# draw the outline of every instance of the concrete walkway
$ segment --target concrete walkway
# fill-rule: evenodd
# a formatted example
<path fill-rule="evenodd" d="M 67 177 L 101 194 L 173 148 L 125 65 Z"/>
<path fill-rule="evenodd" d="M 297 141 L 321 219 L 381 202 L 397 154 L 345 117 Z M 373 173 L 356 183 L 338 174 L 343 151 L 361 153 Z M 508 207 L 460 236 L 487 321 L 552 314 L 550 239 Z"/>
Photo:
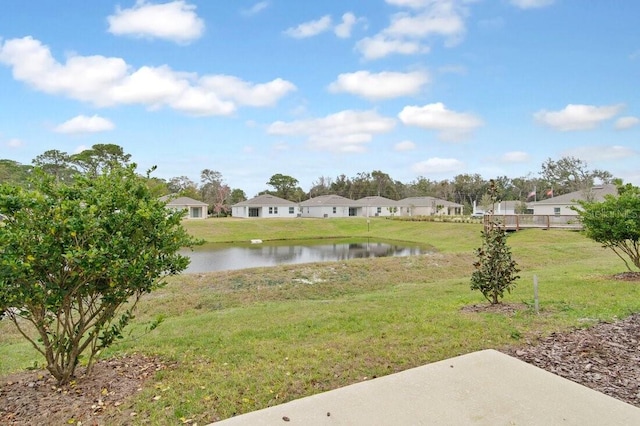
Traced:
<path fill-rule="evenodd" d="M 457 425 L 581 425 L 640 425 L 640 409 L 493 350 L 484 350 L 337 389 L 235 417 L 215 423 L 222 426 L 297 425 Z"/>

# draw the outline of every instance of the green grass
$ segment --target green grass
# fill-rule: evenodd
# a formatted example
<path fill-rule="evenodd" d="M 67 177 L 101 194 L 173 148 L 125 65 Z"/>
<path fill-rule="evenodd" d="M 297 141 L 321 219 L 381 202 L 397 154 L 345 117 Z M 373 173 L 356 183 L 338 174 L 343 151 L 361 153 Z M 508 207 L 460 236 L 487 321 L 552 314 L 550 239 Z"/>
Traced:
<path fill-rule="evenodd" d="M 530 306 L 512 315 L 463 312 L 462 307 L 485 302 L 483 296 L 468 289 L 475 248 L 480 244 L 480 225 L 372 219 L 367 232 L 367 222 L 359 219 L 316 220 L 234 220 L 228 219 L 185 222 L 190 232 L 212 242 L 284 239 L 370 237 L 427 243 L 439 249 L 438 253 L 417 257 L 364 259 L 180 276 L 170 279 L 167 286 L 142 300 L 132 335 L 111 348 L 105 356 L 137 352 L 158 355 L 176 366 L 158 373 L 130 403 L 139 416 L 136 421 L 154 424 L 176 424 L 183 418 L 205 423 L 476 350 L 516 345 L 551 333 L 624 317 L 640 310 L 639 284 L 613 280 L 612 275 L 625 267 L 617 257 L 574 231 L 523 230 L 508 237 L 515 258 L 522 269 L 517 287 L 504 301 Z M 32 366 L 38 357 L 7 324 L 0 324 L 0 374 Z M 540 314 L 533 312 L 533 275 L 539 279 Z M 160 314 L 167 317 L 157 330 L 144 335 L 144 327 Z"/>

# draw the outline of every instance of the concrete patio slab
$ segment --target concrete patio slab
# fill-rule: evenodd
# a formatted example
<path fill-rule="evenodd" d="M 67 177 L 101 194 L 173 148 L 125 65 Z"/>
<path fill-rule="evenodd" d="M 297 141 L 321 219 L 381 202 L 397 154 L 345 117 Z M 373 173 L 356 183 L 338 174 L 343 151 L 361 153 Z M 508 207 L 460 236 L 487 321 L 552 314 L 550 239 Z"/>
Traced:
<path fill-rule="evenodd" d="M 359 383 L 224 420 L 215 424 L 224 426 L 295 425 L 493 425 L 626 425 L 640 425 L 640 409 L 494 350 L 484 350 Z"/>

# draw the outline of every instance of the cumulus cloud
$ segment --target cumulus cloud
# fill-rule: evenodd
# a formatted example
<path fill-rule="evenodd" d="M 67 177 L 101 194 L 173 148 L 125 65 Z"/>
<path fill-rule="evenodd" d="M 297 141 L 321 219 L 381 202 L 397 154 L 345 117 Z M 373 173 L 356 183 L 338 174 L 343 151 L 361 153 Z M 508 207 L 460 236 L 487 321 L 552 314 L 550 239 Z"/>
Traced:
<path fill-rule="evenodd" d="M 556 0 L 510 0 L 510 3 L 515 6 L 522 9 L 529 9 L 540 8 L 552 5 Z"/>
<path fill-rule="evenodd" d="M 622 111 L 624 106 L 622 104 L 605 106 L 579 105 L 570 104 L 560 111 L 552 111 L 542 110 L 535 113 L 534 118 L 539 122 L 560 131 L 565 131 L 586 130 L 594 128 L 600 123 L 610 119 Z"/>
<path fill-rule="evenodd" d="M 350 12 L 348 12 L 342 15 L 342 22 L 334 27 L 334 33 L 340 38 L 350 38 L 352 30 L 354 26 L 358 21 L 358 20 L 354 14 Z"/>
<path fill-rule="evenodd" d="M 621 117 L 616 120 L 615 125 L 615 129 L 619 130 L 623 130 L 631 128 L 637 126 L 640 122 L 640 118 L 631 116 L 624 116 L 626 117 Z"/>
<path fill-rule="evenodd" d="M 291 27 L 284 31 L 284 35 L 285 34 L 293 38 L 299 38 L 297 39 L 312 37 L 317 35 L 330 29 L 332 25 L 332 18 L 328 15 L 326 15 L 317 20 L 309 21 L 301 24 L 295 27 Z"/>
<path fill-rule="evenodd" d="M 403 151 L 410 151 L 416 149 L 417 146 L 414 142 L 407 140 L 396 143 L 394 146 L 394 150 L 402 152 Z"/>
<path fill-rule="evenodd" d="M 421 162 L 414 164 L 411 168 L 413 172 L 421 175 L 436 174 L 457 172 L 464 169 L 464 163 L 454 158 L 445 158 L 433 157 Z"/>
<path fill-rule="evenodd" d="M 447 109 L 443 103 L 426 104 L 422 107 L 416 106 L 406 106 L 398 115 L 399 119 L 406 125 L 416 126 L 426 129 L 438 131 L 438 137 L 443 140 L 454 141 L 462 139 L 469 136 L 476 128 L 484 124 L 481 119 L 472 114 L 455 112 Z"/>
<path fill-rule="evenodd" d="M 128 35 L 145 38 L 158 38 L 181 43 L 187 43 L 201 37 L 205 29 L 204 21 L 195 13 L 196 6 L 189 4 L 182 0 L 178 0 L 166 3 L 158 4 L 149 3 L 144 0 L 138 0 L 132 8 L 122 9 L 118 6 L 115 13 L 107 18 L 109 25 L 108 32 L 117 35 Z"/>
<path fill-rule="evenodd" d="M 526 162 L 530 160 L 530 156 L 528 153 L 521 151 L 511 151 L 513 152 L 508 152 L 504 154 L 501 158 L 502 161 L 508 163 L 519 163 Z"/>
<path fill-rule="evenodd" d="M 82 115 L 79 115 L 53 128 L 55 132 L 68 134 L 91 133 L 96 133 L 113 130 L 115 126 L 110 120 L 96 115 L 90 117 Z"/>
<path fill-rule="evenodd" d="M 0 47 L 0 62 L 12 67 L 14 78 L 27 84 L 34 89 L 50 94 L 61 95 L 101 107 L 125 104 L 140 104 L 152 109 L 167 107 L 192 115 L 230 115 L 240 106 L 270 106 L 296 88 L 292 83 L 281 79 L 259 84 L 244 81 L 232 76 L 218 75 L 199 75 L 192 73 L 175 71 L 166 65 L 155 67 L 143 66 L 135 70 L 120 58 L 97 56 L 71 56 L 62 64 L 51 55 L 49 48 L 31 37 L 6 40 Z"/>
<path fill-rule="evenodd" d="M 392 54 L 417 54 L 429 52 L 430 48 L 426 43 L 426 39 L 437 37 L 444 39 L 446 46 L 453 46 L 460 42 L 466 33 L 465 19 L 468 13 L 466 6 L 467 0 L 444 0 L 440 1 L 424 0 L 386 0 L 389 5 L 410 8 L 408 12 L 395 13 L 391 17 L 390 24 L 378 34 L 359 41 L 356 47 L 366 59 L 377 59 Z"/>
<path fill-rule="evenodd" d="M 425 45 L 418 41 L 412 40 L 406 40 L 391 38 L 384 34 L 377 34 L 376 36 L 364 38 L 356 43 L 356 48 L 366 60 L 373 60 L 382 58 L 392 54 L 399 54 L 408 55 L 426 53 L 430 52 L 430 47 Z"/>
<path fill-rule="evenodd" d="M 563 153 L 563 156 L 570 156 L 575 157 L 587 162 L 594 162 L 624 159 L 635 156 L 640 155 L 640 151 L 632 148 L 619 145 L 600 145 L 598 146 L 586 146 L 574 148 Z"/>
<path fill-rule="evenodd" d="M 368 71 L 356 71 L 358 72 L 340 74 L 337 80 L 329 85 L 329 91 L 336 93 L 350 93 L 371 100 L 378 100 L 394 98 L 404 96 L 412 96 L 418 94 L 421 90 L 423 86 L 429 82 L 429 75 L 423 71 L 417 71 L 405 73 L 399 72 L 389 72 L 371 73 Z"/>
<path fill-rule="evenodd" d="M 278 121 L 271 124 L 267 130 L 267 134 L 283 136 L 304 136 L 312 149 L 335 152 L 353 152 L 358 153 L 366 151 L 366 145 L 372 140 L 374 135 L 391 131 L 395 126 L 395 120 L 381 115 L 374 111 L 362 111 L 346 110 L 320 118 L 288 122 Z"/>

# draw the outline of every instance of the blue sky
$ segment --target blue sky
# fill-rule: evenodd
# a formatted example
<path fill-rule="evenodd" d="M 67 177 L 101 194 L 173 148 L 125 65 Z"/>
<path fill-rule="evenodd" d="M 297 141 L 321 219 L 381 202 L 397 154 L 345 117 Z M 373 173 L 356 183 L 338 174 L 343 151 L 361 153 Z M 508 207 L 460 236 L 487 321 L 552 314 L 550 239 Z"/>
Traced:
<path fill-rule="evenodd" d="M 597 0 L 300 0 L 66 1 L 3 0 L 0 22 L 0 157 L 26 163 L 51 148 L 73 153 L 101 142 L 121 145 L 143 171 L 157 164 L 156 177 L 167 178 L 185 175 L 198 182 L 200 171 L 207 168 L 221 172 L 226 183 L 252 196 L 269 187 L 265 184 L 276 172 L 295 177 L 306 192 L 320 176 L 332 178 L 379 170 L 406 184 L 420 176 L 435 180 L 448 179 L 462 173 L 480 173 L 483 177 L 536 175 L 547 158 L 576 157 L 586 161 L 590 169 L 604 169 L 632 184 L 640 185 L 640 2 Z"/>

